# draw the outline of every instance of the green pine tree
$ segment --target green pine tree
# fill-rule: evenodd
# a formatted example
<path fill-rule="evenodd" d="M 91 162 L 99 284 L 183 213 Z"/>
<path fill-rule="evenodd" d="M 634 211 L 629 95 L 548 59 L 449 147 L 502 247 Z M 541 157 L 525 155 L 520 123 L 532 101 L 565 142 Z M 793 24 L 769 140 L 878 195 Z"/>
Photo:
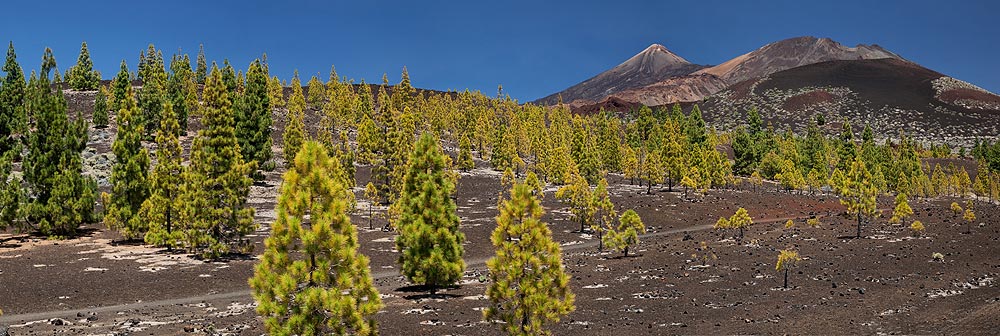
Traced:
<path fill-rule="evenodd" d="M 111 193 L 103 195 L 105 208 L 105 224 L 110 228 L 118 231 L 127 239 L 134 239 L 144 237 L 149 223 L 139 217 L 139 209 L 149 196 L 149 187 L 147 183 L 148 168 L 150 163 L 149 151 L 142 147 L 143 127 L 141 120 L 141 115 L 134 99 L 127 99 L 124 106 L 118 113 L 117 123 L 118 127 L 112 149 L 116 159 L 112 169 L 110 181 L 111 185 Z M 126 92 L 126 96 L 131 97 L 131 86 Z"/>
<path fill-rule="evenodd" d="M 143 126 L 144 131 L 143 136 L 152 136 L 159 127 L 163 104 L 167 99 L 167 76 L 162 56 L 160 51 L 156 50 L 151 43 L 148 48 L 148 55 L 143 66 L 140 70 L 139 75 L 142 80 L 142 87 L 137 96 L 138 105 L 142 112 L 141 116 L 139 120 Z"/>
<path fill-rule="evenodd" d="M 516 183 L 510 193 L 510 199 L 502 204 L 495 229 L 490 237 L 497 254 L 488 261 L 490 283 L 485 291 L 490 303 L 484 311 L 484 320 L 492 322 L 502 322 L 504 331 L 513 335 L 544 335 L 550 333 L 542 327 L 548 322 L 558 322 L 560 317 L 573 311 L 575 297 L 569 286 L 569 276 L 563 267 L 559 243 L 553 240 L 548 225 L 540 220 L 544 212 L 538 200 L 532 196 L 530 188 L 526 184 Z"/>
<path fill-rule="evenodd" d="M 408 170 L 404 178 L 404 187 L 399 201 L 402 212 L 396 224 L 400 233 L 396 240 L 396 247 L 401 253 L 399 260 L 402 274 L 413 283 L 429 286 L 432 293 L 439 287 L 453 284 L 461 278 L 465 267 L 463 259 L 464 250 L 462 244 L 465 239 L 464 235 L 459 229 L 459 219 L 456 213 L 456 205 L 450 197 L 455 187 L 446 176 L 444 156 L 436 139 L 428 133 L 424 133 L 416 144 L 409 160 Z"/>
<path fill-rule="evenodd" d="M 67 113 L 68 105 L 61 91 L 52 89 L 49 80 L 49 73 L 55 66 L 55 60 L 50 49 L 47 48 L 43 56 L 42 69 L 37 78 L 32 81 L 29 105 L 33 111 L 35 131 L 30 133 L 28 143 L 28 154 L 23 163 L 24 178 L 28 185 L 26 214 L 27 222 L 35 223 L 35 228 L 46 236 L 61 237 L 74 235 L 81 224 L 92 221 L 95 201 L 96 183 L 93 179 L 82 175 L 82 163 L 81 152 L 86 148 L 88 124 L 78 112 L 74 122 L 69 121 Z"/>
<path fill-rule="evenodd" d="M 213 67 L 206 82 L 203 95 L 204 105 L 203 129 L 199 131 L 193 142 L 190 163 L 182 179 L 184 183 L 179 200 L 184 206 L 181 225 L 183 244 L 189 251 L 198 253 L 207 258 L 218 257 L 231 252 L 248 252 L 253 247 L 245 237 L 256 229 L 253 219 L 254 209 L 247 206 L 246 202 L 252 180 L 249 175 L 253 168 L 251 164 L 243 162 L 235 134 L 229 93 L 222 78 L 222 71 Z"/>
<path fill-rule="evenodd" d="M 131 91 L 131 83 L 130 74 L 125 60 L 122 60 L 120 64 L 120 70 L 112 82 L 112 90 L 111 111 L 119 111 L 125 104 L 126 99 L 132 99 L 132 97 L 127 97 L 126 92 L 127 90 Z"/>
<path fill-rule="evenodd" d="M 351 193 L 349 187 L 330 177 L 339 175 L 339 163 L 329 157 L 321 144 L 309 140 L 295 158 L 294 164 L 284 175 L 277 207 L 277 218 L 265 243 L 265 250 L 253 276 L 249 281 L 253 295 L 258 304 L 257 311 L 265 320 L 265 328 L 268 333 L 279 335 L 377 335 L 377 326 L 374 316 L 382 306 L 379 294 L 371 278 L 368 258 L 360 253 L 357 233 L 348 216 L 351 210 L 344 198 Z"/>
<path fill-rule="evenodd" d="M 203 44 L 199 44 L 199 50 L 196 61 L 195 80 L 196 84 L 205 84 L 206 77 L 208 69 L 207 65 L 207 61 L 205 56 Z"/>
<path fill-rule="evenodd" d="M 224 59 L 223 62 L 222 75 L 222 79 L 230 96 L 230 100 L 234 100 L 235 95 L 238 91 L 238 86 L 241 85 L 236 72 L 235 68 L 231 65 L 228 59 Z"/>
<path fill-rule="evenodd" d="M 186 134 L 188 118 L 197 104 L 197 94 L 194 82 L 194 75 L 191 70 L 189 60 L 185 54 L 183 57 L 174 54 L 169 65 L 171 72 L 167 81 L 166 92 L 167 98 L 172 106 L 173 111 L 178 124 L 177 132 L 182 135 Z"/>
<path fill-rule="evenodd" d="M 93 69 L 93 65 L 86 42 L 82 42 L 81 50 L 76 64 L 69 71 L 66 77 L 72 89 L 79 91 L 88 91 L 97 89 L 101 78 L 99 73 Z"/>
<path fill-rule="evenodd" d="M 270 129 L 272 124 L 270 99 L 268 93 L 268 75 L 258 59 L 253 61 L 247 72 L 245 89 L 239 97 L 241 101 L 237 106 L 236 117 L 236 133 L 240 143 L 241 153 L 245 162 L 256 162 L 256 166 L 263 167 L 272 158 Z M 263 178 L 263 174 L 254 174 L 258 178 Z"/>
<path fill-rule="evenodd" d="M 14 151 L 15 158 L 20 156 L 19 141 L 17 135 L 26 136 L 27 124 L 28 120 L 25 107 L 26 84 L 23 70 L 17 62 L 14 48 L 11 41 L 8 48 L 5 63 L 2 70 L 6 74 L 0 86 L 0 156 L 9 151 Z"/>
<path fill-rule="evenodd" d="M 12 151 L 0 154 L 0 182 L 4 182 L 0 189 L 0 231 L 12 227 L 19 230 L 23 228 L 20 219 L 21 204 L 25 197 L 22 187 L 22 182 L 20 178 L 13 174 L 12 164 L 15 153 Z"/>
<path fill-rule="evenodd" d="M 178 121 L 171 104 L 167 103 L 163 109 L 163 118 L 156 138 L 157 146 L 156 156 L 157 162 L 149 176 L 149 196 L 142 204 L 140 210 L 140 219 L 148 225 L 148 230 L 143 239 L 148 244 L 172 248 L 179 243 L 182 237 L 177 229 L 182 204 L 177 203 L 183 181 L 182 176 L 184 169 L 182 165 L 182 148 L 178 138 L 179 126 Z"/>
<path fill-rule="evenodd" d="M 100 86 L 96 95 L 92 117 L 92 123 L 95 128 L 103 128 L 107 127 L 109 122 L 108 113 L 109 108 L 108 103 L 108 98 L 109 92 L 106 86 Z"/>

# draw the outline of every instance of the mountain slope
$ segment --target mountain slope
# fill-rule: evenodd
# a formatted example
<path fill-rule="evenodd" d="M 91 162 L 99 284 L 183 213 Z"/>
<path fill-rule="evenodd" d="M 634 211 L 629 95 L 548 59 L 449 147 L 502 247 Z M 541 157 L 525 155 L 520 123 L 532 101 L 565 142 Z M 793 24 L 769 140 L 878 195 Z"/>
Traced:
<path fill-rule="evenodd" d="M 802 130 L 813 115 L 822 114 L 827 121 L 835 122 L 847 118 L 857 125 L 869 123 L 877 135 L 894 136 L 901 129 L 919 138 L 938 141 L 945 138 L 956 144 L 970 143 L 976 137 L 995 136 L 1000 133 L 1000 96 L 908 61 L 896 58 L 841 60 L 818 63 L 794 68 L 737 83 L 705 99 L 702 104 L 706 119 L 715 121 L 717 126 L 725 128 L 741 124 L 745 118 L 745 111 L 752 107 L 758 108 L 767 120 L 774 122 L 776 127 Z"/>
<path fill-rule="evenodd" d="M 807 36 L 787 39 L 766 45 L 756 50 L 732 59 L 719 65 L 698 71 L 694 74 L 709 74 L 717 76 L 730 84 L 805 65 L 836 60 L 874 59 L 891 58 L 902 58 L 897 55 L 877 45 L 859 45 L 855 47 L 847 47 L 828 38 L 819 38 Z"/>
<path fill-rule="evenodd" d="M 561 94 L 564 103 L 580 100 L 595 101 L 600 100 L 612 94 L 628 89 L 641 87 L 667 79 L 674 76 L 686 75 L 707 67 L 705 66 L 693 64 L 658 44 L 654 44 L 619 65 L 565 90 L 534 101 L 535 104 L 552 105 L 557 103 Z"/>

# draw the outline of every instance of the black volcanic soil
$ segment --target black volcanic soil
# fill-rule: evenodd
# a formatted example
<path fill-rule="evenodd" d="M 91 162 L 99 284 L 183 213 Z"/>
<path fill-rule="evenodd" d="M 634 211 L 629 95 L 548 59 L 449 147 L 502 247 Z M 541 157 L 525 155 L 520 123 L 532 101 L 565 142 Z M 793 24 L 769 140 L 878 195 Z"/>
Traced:
<path fill-rule="evenodd" d="M 768 79 L 757 86 L 755 92 L 760 94 L 771 88 L 787 90 L 806 86 L 844 86 L 849 87 L 863 98 L 870 101 L 875 106 L 890 105 L 910 109 L 926 109 L 928 104 L 943 105 L 934 98 L 935 93 L 930 82 L 944 75 L 910 62 L 897 59 L 875 59 L 868 60 L 832 61 L 803 66 L 771 74 Z"/>
<path fill-rule="evenodd" d="M 807 107 L 832 101 L 834 99 L 834 95 L 824 91 L 815 90 L 791 97 L 785 101 L 783 108 L 787 110 L 793 110 L 791 111 L 801 110 Z"/>

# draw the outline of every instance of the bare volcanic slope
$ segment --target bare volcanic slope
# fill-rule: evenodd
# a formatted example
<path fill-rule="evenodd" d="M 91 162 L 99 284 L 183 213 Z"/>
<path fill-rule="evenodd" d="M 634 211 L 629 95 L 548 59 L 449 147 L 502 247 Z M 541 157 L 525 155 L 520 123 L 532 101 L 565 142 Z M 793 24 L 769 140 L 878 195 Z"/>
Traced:
<path fill-rule="evenodd" d="M 671 78 L 649 85 L 628 89 L 613 95 L 623 101 L 636 102 L 650 106 L 670 104 L 676 102 L 693 102 L 701 100 L 732 85 L 748 79 L 760 77 L 780 71 L 806 65 L 835 60 L 848 60 L 893 58 L 902 59 L 899 56 L 877 45 L 860 45 L 853 47 L 847 47 L 831 39 L 807 36 L 787 39 L 766 45 L 758 49 L 739 56 L 719 65 L 699 70 L 689 75 Z"/>
<path fill-rule="evenodd" d="M 706 66 L 693 64 L 673 53 L 663 46 L 658 44 L 653 44 L 628 60 L 613 68 L 565 90 L 537 100 L 533 103 L 544 105 L 552 105 L 557 104 L 560 96 L 567 103 L 579 100 L 598 101 L 610 95 L 627 89 L 641 87 L 661 81 L 676 76 L 686 75 L 705 68 Z"/>
<path fill-rule="evenodd" d="M 694 74 L 709 74 L 714 75 L 731 85 L 749 79 L 763 76 L 780 71 L 806 65 L 835 60 L 878 59 L 889 58 L 901 59 L 901 57 L 875 44 L 871 45 L 860 44 L 854 47 L 847 47 L 829 38 L 818 38 L 810 36 L 787 39 L 769 44 L 749 53 L 739 56 L 717 66 L 700 70 Z"/>
<path fill-rule="evenodd" d="M 706 118 L 714 121 L 717 126 L 732 126 L 742 122 L 748 108 L 755 106 L 778 127 L 801 130 L 812 115 L 823 114 L 828 121 L 838 121 L 846 117 L 857 125 L 868 123 L 876 133 L 885 136 L 895 136 L 901 128 L 919 138 L 937 141 L 945 139 L 957 145 L 972 141 L 974 137 L 997 136 L 1000 132 L 1000 96 L 908 61 L 896 58 L 849 60 L 832 61 L 803 66 L 740 82 L 706 99 L 703 103 Z"/>

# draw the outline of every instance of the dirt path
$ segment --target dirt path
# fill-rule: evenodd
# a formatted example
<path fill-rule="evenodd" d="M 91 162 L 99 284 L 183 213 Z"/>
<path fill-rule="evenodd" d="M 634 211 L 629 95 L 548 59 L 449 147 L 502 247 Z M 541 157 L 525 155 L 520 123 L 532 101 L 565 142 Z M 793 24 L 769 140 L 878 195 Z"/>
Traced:
<path fill-rule="evenodd" d="M 0 325 L 18 322 L 22 323 L 68 316 L 74 316 L 80 313 L 102 313 L 146 309 L 156 307 L 191 304 L 206 301 L 233 299 L 237 298 L 248 299 L 251 294 L 249 289 L 230 292 L 201 295 L 179 298 L 140 302 L 108 306 L 61 310 L 54 310 L 14 315 L 0 315 Z M 705 224 L 689 227 L 673 229 L 645 234 L 640 236 L 643 240 L 676 234 L 709 230 L 713 229 L 714 224 Z M 562 247 L 563 252 L 577 251 L 598 246 L 599 241 L 590 241 Z M 807 219 L 811 216 L 791 216 L 761 220 L 753 224 L 765 224 L 782 223 L 790 219 L 798 220 Z M 400 275 L 397 270 L 391 270 L 371 273 L 373 279 L 383 279 L 395 277 Z M 478 258 L 465 261 L 468 270 L 473 270 L 482 267 L 489 258 Z M 828 217 L 819 214 L 818 218 Z"/>

